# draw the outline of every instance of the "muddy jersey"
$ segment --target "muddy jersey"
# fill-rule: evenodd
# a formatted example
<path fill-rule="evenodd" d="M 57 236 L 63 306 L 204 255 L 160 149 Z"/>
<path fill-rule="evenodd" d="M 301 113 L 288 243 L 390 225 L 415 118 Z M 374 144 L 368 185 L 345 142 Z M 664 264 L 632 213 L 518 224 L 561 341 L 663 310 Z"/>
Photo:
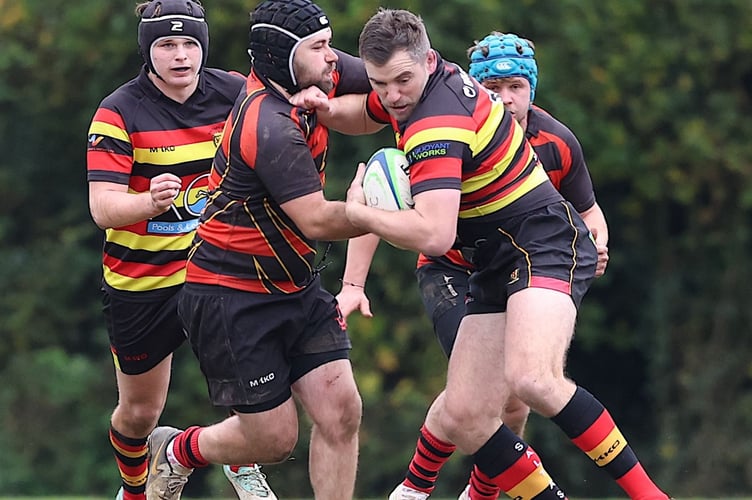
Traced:
<path fill-rule="evenodd" d="M 209 179 L 209 200 L 199 225 L 187 267 L 187 282 L 227 287 L 250 292 L 268 294 L 284 294 L 296 292 L 307 286 L 313 278 L 316 243 L 307 237 L 302 232 L 280 207 L 283 203 L 323 189 L 329 130 L 318 121 L 315 113 L 294 106 L 263 77 L 252 72 L 231 113 Z M 352 93 L 367 93 L 370 88 L 362 61 L 337 50 L 339 58 L 333 77 L 335 84 L 330 96 Z"/>
<path fill-rule="evenodd" d="M 127 296 L 132 292 L 160 291 L 183 283 L 185 278 L 185 263 L 200 213 L 206 201 L 207 177 L 226 118 L 245 80 L 242 76 L 207 67 L 201 71 L 198 88 L 186 102 L 181 104 L 167 97 L 154 86 L 143 68 L 137 77 L 119 88 L 103 100 L 95 113 L 89 129 L 87 156 L 87 180 L 127 185 L 130 193 L 149 192 L 151 178 L 163 173 L 171 173 L 181 178 L 182 187 L 170 210 L 154 218 L 126 226 L 106 229 L 103 256 L 103 283 L 109 291 Z"/>
<path fill-rule="evenodd" d="M 595 195 L 589 172 L 585 162 L 581 145 L 571 130 L 543 109 L 534 105 L 528 113 L 527 120 L 526 137 L 532 146 L 553 185 L 562 195 L 580 214 L 595 205 Z M 468 269 L 473 266 L 464 259 L 458 250 L 452 250 L 442 257 L 431 257 L 421 254 L 418 259 L 418 267 L 432 261 L 440 261 L 447 265 Z"/>

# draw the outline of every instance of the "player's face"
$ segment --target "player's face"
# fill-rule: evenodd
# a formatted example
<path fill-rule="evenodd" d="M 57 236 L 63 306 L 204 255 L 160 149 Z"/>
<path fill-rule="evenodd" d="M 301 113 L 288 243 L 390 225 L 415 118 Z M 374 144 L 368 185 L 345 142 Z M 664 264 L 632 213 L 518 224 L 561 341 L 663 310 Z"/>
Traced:
<path fill-rule="evenodd" d="M 399 50 L 382 66 L 378 66 L 366 60 L 364 61 L 367 73 L 373 89 L 377 94 L 388 113 L 398 121 L 404 121 L 411 115 L 421 98 L 430 75 L 435 71 L 437 64 L 437 58 L 434 50 L 429 50 L 427 56 L 421 60 L 415 60 L 411 54 L 404 50 Z"/>
<path fill-rule="evenodd" d="M 330 45 L 332 34 L 331 29 L 326 29 L 304 42 L 296 49 L 293 61 L 293 69 L 299 88 L 306 88 L 314 85 L 320 88 L 324 93 L 329 93 L 334 87 L 333 75 L 338 57 Z"/>
<path fill-rule="evenodd" d="M 157 73 L 163 81 L 156 81 L 157 85 L 164 85 L 170 90 L 182 90 L 197 85 L 198 75 L 202 60 L 202 49 L 194 39 L 181 37 L 159 39 L 153 46 L 151 50 L 151 59 Z"/>
<path fill-rule="evenodd" d="M 530 85 L 528 80 L 523 77 L 510 77 L 506 78 L 489 79 L 484 81 L 482 85 L 500 96 L 505 108 L 523 125 L 527 119 L 527 114 L 530 107 Z"/>

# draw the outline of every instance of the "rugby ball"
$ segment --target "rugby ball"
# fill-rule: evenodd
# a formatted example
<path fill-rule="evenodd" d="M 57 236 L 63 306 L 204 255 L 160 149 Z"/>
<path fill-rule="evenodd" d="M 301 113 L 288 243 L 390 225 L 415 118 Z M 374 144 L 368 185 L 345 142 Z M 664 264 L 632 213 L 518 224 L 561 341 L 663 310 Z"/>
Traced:
<path fill-rule="evenodd" d="M 362 186 L 368 206 L 390 211 L 404 210 L 413 208 L 414 204 L 410 188 L 409 165 L 405 155 L 401 150 L 394 148 L 381 148 L 374 153 L 367 162 Z"/>

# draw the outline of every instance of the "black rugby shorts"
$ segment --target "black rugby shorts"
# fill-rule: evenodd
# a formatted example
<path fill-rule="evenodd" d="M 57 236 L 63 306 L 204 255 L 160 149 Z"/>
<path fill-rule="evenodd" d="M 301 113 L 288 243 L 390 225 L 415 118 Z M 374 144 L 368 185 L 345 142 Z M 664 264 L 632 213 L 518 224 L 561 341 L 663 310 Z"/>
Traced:
<path fill-rule="evenodd" d="M 134 293 L 134 301 L 103 290 L 103 309 L 114 361 L 118 369 L 127 375 L 135 375 L 147 372 L 178 348 L 186 339 L 183 329 L 177 314 L 177 298 L 181 287 L 177 286 L 157 293 L 143 292 L 143 297 L 137 298 L 142 293 Z"/>
<path fill-rule="evenodd" d="M 469 272 L 436 261 L 421 266 L 415 270 L 424 307 L 428 316 L 432 322 L 435 334 L 445 355 L 449 356 L 455 341 L 460 323 L 465 313 L 465 301 L 468 290 L 468 282 Z"/>
<path fill-rule="evenodd" d="M 266 411 L 280 405 L 291 396 L 291 384 L 313 369 L 336 359 L 347 359 L 351 345 L 342 316 L 333 295 L 322 288 L 318 278 L 312 284 L 299 292 L 282 295 L 253 293 L 221 287 L 188 283 L 181 294 L 178 309 L 192 348 L 199 361 L 200 367 L 207 380 L 210 398 L 215 406 L 232 408 L 245 413 Z"/>
<path fill-rule="evenodd" d="M 543 288 L 557 290 L 569 295 L 578 308 L 594 276 L 597 258 L 595 243 L 582 219 L 568 202 L 557 202 L 542 208 L 504 220 L 492 233 L 477 243 L 473 261 L 476 271 L 469 277 L 469 297 L 466 305 L 468 314 L 505 312 L 509 295 L 526 288 Z"/>

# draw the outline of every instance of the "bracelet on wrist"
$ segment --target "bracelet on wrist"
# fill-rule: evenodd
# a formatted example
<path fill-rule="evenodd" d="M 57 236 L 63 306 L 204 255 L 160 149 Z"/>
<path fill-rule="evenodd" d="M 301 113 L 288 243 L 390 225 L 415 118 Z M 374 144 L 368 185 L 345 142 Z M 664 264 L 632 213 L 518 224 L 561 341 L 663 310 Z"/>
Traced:
<path fill-rule="evenodd" d="M 359 284 L 342 279 L 340 279 L 343 285 L 350 286 L 351 286 L 364 289 L 364 285 L 363 284 Z"/>

